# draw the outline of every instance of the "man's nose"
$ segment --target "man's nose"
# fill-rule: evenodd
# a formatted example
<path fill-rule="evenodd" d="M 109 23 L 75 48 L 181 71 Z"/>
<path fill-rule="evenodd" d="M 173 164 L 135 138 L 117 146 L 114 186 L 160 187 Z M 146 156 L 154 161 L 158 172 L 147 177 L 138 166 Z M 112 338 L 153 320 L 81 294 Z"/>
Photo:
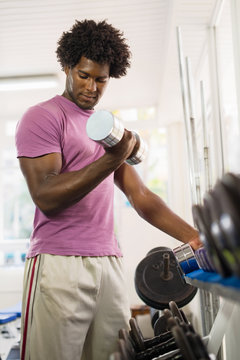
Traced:
<path fill-rule="evenodd" d="M 92 92 L 96 91 L 97 87 L 96 82 L 94 79 L 90 79 L 90 77 L 87 82 L 87 90 Z"/>

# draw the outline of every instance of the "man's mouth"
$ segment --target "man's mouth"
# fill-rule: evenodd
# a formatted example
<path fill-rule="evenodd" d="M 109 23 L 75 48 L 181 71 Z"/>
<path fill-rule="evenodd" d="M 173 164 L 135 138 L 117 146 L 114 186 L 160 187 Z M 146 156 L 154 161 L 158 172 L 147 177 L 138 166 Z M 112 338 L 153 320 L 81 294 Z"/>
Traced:
<path fill-rule="evenodd" d="M 96 99 L 96 96 L 92 95 L 80 94 L 81 97 L 88 101 L 91 101 Z"/>

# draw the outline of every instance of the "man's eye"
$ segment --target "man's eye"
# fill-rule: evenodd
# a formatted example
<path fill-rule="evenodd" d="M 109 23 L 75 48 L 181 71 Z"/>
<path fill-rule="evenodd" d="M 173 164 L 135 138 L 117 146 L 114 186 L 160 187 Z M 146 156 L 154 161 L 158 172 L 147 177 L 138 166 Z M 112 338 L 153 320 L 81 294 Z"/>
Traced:
<path fill-rule="evenodd" d="M 87 76 L 85 75 L 79 74 L 79 77 L 82 79 L 87 79 Z"/>

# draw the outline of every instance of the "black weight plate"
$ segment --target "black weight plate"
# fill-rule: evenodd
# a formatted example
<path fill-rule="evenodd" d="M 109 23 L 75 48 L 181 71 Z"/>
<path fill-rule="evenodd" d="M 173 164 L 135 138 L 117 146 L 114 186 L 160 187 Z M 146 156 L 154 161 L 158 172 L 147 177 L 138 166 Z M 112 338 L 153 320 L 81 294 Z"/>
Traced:
<path fill-rule="evenodd" d="M 198 264 L 200 268 L 205 270 L 205 264 L 203 262 L 200 250 L 202 248 L 198 249 L 195 251 L 195 257 Z"/>
<path fill-rule="evenodd" d="M 154 325 L 156 321 L 157 321 L 160 316 L 159 311 L 155 309 L 151 308 L 150 310 L 151 318 L 151 324 L 153 329 L 154 327 Z M 155 312 L 151 312 L 151 309 L 155 310 L 153 311 Z"/>
<path fill-rule="evenodd" d="M 208 270 L 211 272 L 216 272 L 216 270 L 207 252 L 205 248 L 203 248 L 202 253 L 203 256 L 207 264 Z"/>
<path fill-rule="evenodd" d="M 210 229 L 212 237 L 214 238 L 219 249 L 222 255 L 229 267 L 233 273 L 238 276 L 240 273 L 240 264 L 238 259 L 235 253 L 235 249 L 232 248 L 223 230 L 219 221 L 221 216 L 222 210 L 219 199 L 215 191 L 211 191 L 206 197 L 207 202 L 209 206 L 210 213 L 212 220 Z"/>
<path fill-rule="evenodd" d="M 157 336 L 161 334 L 166 333 L 168 331 L 167 326 L 167 318 L 163 315 L 162 315 L 155 321 L 154 326 L 154 335 Z"/>
<path fill-rule="evenodd" d="M 183 322 L 184 320 L 180 311 L 180 310 L 177 305 L 174 301 L 170 301 L 169 304 L 170 311 L 171 311 L 174 317 L 178 317 L 179 320 Z"/>
<path fill-rule="evenodd" d="M 184 359 L 187 360 L 197 360 L 197 359 L 194 354 L 193 350 L 191 347 L 191 345 L 188 340 L 186 335 L 183 330 L 180 326 L 175 326 L 171 330 L 178 346 Z"/>
<path fill-rule="evenodd" d="M 135 288 L 138 295 L 146 304 L 156 309 L 162 310 L 169 307 L 169 301 L 175 301 L 178 306 L 182 307 L 191 301 L 198 289 L 191 285 L 187 284 L 183 278 L 182 273 L 173 252 L 164 250 L 165 251 L 160 251 L 154 252 L 144 258 L 138 265 L 135 272 Z M 161 277 L 163 270 L 163 254 L 165 254 L 168 253 L 170 258 L 169 265 L 169 271 L 173 274 L 172 278 L 166 280 Z"/>
<path fill-rule="evenodd" d="M 162 246 L 160 247 L 156 247 L 150 250 L 147 254 L 147 256 L 150 255 L 155 252 L 162 251 L 167 251 L 167 252 L 171 251 L 171 249 L 167 247 Z"/>
<path fill-rule="evenodd" d="M 134 345 L 134 346 L 137 350 L 138 351 L 143 351 L 145 348 L 144 342 L 144 338 L 140 328 L 135 318 L 130 318 L 129 322 L 131 330 L 130 331 L 130 335 L 133 341 Z"/>
<path fill-rule="evenodd" d="M 189 322 L 184 311 L 181 309 L 179 310 L 182 316 L 184 323 L 189 324 Z"/>
<path fill-rule="evenodd" d="M 208 254 L 212 261 L 214 266 L 219 274 L 225 277 L 230 276 L 231 272 L 229 268 L 225 263 L 223 256 L 211 234 L 210 229 L 207 223 L 206 219 L 210 219 L 209 210 L 205 199 L 205 206 L 197 205 L 192 205 L 192 211 L 194 222 L 199 230 L 200 234 L 200 239 L 201 239 Z"/>
<path fill-rule="evenodd" d="M 205 248 L 203 248 L 205 247 L 198 249 L 204 265 L 203 269 L 209 272 L 216 272 L 216 271 L 213 266 L 213 264 L 212 264 L 210 259 L 209 258 L 208 254 Z"/>
<path fill-rule="evenodd" d="M 221 212 L 220 223 L 222 226 L 222 228 L 226 235 L 231 245 L 236 248 L 240 248 L 240 221 L 239 223 L 240 215 L 240 205 L 237 196 L 223 183 L 220 180 L 215 186 L 214 190 L 219 198 L 221 208 Z M 225 226 L 226 221 L 222 221 L 224 216 L 228 218 L 227 222 L 227 226 Z"/>
<path fill-rule="evenodd" d="M 201 266 L 200 266 L 204 271 L 211 272 L 216 272 L 210 264 L 207 257 L 207 253 L 205 248 L 203 247 L 201 248 L 200 248 L 195 251 L 195 255 L 198 261 Z"/>
<path fill-rule="evenodd" d="M 240 194 L 240 175 L 238 174 L 230 173 L 226 173 L 222 178 L 222 183 L 228 187 L 231 192 L 232 190 L 233 196 L 237 197 L 238 201 L 237 199 L 239 206 Z"/>

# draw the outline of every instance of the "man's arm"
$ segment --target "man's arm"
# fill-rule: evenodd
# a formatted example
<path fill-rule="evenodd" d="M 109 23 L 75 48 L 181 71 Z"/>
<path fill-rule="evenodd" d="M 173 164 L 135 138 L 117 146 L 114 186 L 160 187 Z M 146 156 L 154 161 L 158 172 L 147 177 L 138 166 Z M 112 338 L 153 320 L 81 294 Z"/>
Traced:
<path fill-rule="evenodd" d="M 80 200 L 98 185 L 102 181 L 114 171 L 129 157 L 133 150 L 136 140 L 132 133 L 126 130 L 123 138 L 118 144 L 111 148 L 107 149 L 106 153 L 99 159 L 80 170 L 61 174 L 62 160 L 60 153 L 53 153 L 35 158 L 22 157 L 19 159 L 22 172 L 26 179 L 30 193 L 35 204 L 45 215 L 50 216 L 74 204 Z"/>
<path fill-rule="evenodd" d="M 115 172 L 115 183 L 125 194 L 133 207 L 142 218 L 154 226 L 173 237 L 185 243 L 189 243 L 195 250 L 202 245 L 198 236 L 198 231 L 187 223 L 170 209 L 161 198 L 149 190 L 144 184 L 134 168 L 126 164 L 122 164 Z"/>

